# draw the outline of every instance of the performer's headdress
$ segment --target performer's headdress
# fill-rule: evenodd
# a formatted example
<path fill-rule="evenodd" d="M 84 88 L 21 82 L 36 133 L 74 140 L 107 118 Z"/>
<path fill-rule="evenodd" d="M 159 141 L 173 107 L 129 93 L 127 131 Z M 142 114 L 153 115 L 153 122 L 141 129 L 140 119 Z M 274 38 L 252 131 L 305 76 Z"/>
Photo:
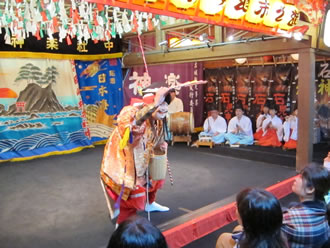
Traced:
<path fill-rule="evenodd" d="M 143 95 L 143 96 L 147 94 L 148 94 L 152 93 L 151 94 L 155 95 L 158 90 L 160 87 L 164 87 L 164 83 L 159 82 L 155 82 L 153 83 L 149 86 L 147 87 L 142 91 Z M 171 90 L 170 90 L 165 97 L 165 100 L 164 101 L 168 103 L 169 105 L 171 101 L 171 98 L 170 94 Z M 174 91 L 176 90 L 174 89 L 173 89 Z"/>

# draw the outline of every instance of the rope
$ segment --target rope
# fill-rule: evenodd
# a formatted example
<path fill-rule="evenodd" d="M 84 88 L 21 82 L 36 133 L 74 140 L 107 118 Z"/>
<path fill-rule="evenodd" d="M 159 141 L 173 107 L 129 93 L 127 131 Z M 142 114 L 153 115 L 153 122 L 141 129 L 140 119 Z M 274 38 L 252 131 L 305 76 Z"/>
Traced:
<path fill-rule="evenodd" d="M 148 75 L 149 75 L 148 69 L 146 61 L 143 47 L 140 35 L 138 32 L 138 38 L 141 51 L 144 63 L 145 69 Z"/>

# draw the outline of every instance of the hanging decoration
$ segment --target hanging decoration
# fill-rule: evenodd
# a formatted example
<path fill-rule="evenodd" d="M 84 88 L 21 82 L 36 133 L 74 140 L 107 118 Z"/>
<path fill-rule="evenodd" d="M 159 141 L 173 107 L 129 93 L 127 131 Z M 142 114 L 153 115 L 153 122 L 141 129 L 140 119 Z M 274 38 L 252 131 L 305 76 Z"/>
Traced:
<path fill-rule="evenodd" d="M 322 22 L 327 2 L 326 0 L 232 0 L 167 0 L 149 0 L 151 1 L 141 0 L 85 0 L 89 2 L 106 4 L 136 11 L 146 11 L 157 15 L 164 15 L 180 19 L 190 20 L 194 21 L 223 26 L 256 32 L 260 32 L 265 34 L 276 35 L 288 37 L 292 37 L 295 32 L 293 28 L 298 26 L 299 17 L 299 13 L 302 12 L 307 16 L 309 22 L 316 26 L 320 25 Z M 143 23 L 138 16 L 134 16 L 131 20 L 135 23 Z M 133 32 L 138 28 L 131 24 Z"/>
<path fill-rule="evenodd" d="M 78 1 L 71 0 L 71 4 L 64 0 L 5 0 L 2 6 L 0 3 L 0 28 L 5 32 L 4 43 L 11 45 L 11 39 L 14 38 L 22 44 L 24 40 L 32 35 L 39 40 L 46 37 L 54 41 L 54 34 L 59 34 L 59 43 L 65 42 L 67 45 L 71 45 L 73 37 L 77 39 L 79 44 L 87 43 L 91 41 L 97 43 L 100 41 L 109 41 L 117 35 L 121 38 L 123 34 L 133 31 L 137 31 L 141 34 L 142 31 L 152 30 L 160 24 L 155 15 L 150 14 L 137 11 L 133 12 L 122 11 L 118 7 L 114 7 L 102 4 L 90 3 L 84 0 Z"/>

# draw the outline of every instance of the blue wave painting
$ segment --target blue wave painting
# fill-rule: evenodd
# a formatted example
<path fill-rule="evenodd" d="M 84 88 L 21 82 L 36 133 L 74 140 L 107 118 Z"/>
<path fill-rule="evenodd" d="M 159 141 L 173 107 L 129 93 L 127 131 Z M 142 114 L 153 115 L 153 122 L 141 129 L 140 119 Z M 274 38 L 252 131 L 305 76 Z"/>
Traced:
<path fill-rule="evenodd" d="M 22 116 L 0 116 L 0 160 L 9 160 L 18 157 L 28 157 L 42 154 L 54 151 L 72 149 L 78 147 L 91 145 L 91 141 L 85 134 L 82 124 L 81 111 L 67 111 L 69 112 L 46 113 L 36 113 L 32 119 L 30 115 Z"/>

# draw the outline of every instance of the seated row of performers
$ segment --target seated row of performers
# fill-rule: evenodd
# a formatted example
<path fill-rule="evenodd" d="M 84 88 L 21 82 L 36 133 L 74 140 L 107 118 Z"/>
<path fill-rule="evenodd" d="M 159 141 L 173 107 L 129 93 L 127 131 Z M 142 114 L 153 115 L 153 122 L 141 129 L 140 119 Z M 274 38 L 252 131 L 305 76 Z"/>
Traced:
<path fill-rule="evenodd" d="M 296 149 L 298 119 L 297 118 L 297 110 L 295 110 L 291 116 L 288 116 L 283 124 L 281 119 L 276 114 L 277 112 L 275 104 L 266 104 L 263 108 L 263 112 L 257 119 L 257 132 L 253 135 L 252 124 L 250 118 L 244 115 L 244 110 L 241 104 L 237 103 L 235 107 L 235 116 L 229 121 L 228 126 L 225 119 L 219 115 L 218 109 L 214 108 L 210 109 L 210 116 L 205 121 L 203 127 L 204 131 L 200 133 L 199 137 L 207 136 L 211 136 L 212 140 L 215 144 L 228 143 L 232 146 L 243 145 L 253 145 L 255 139 L 257 144 L 263 146 L 269 146 L 278 147 L 282 146 L 282 141 L 284 140 L 284 149 Z"/>

